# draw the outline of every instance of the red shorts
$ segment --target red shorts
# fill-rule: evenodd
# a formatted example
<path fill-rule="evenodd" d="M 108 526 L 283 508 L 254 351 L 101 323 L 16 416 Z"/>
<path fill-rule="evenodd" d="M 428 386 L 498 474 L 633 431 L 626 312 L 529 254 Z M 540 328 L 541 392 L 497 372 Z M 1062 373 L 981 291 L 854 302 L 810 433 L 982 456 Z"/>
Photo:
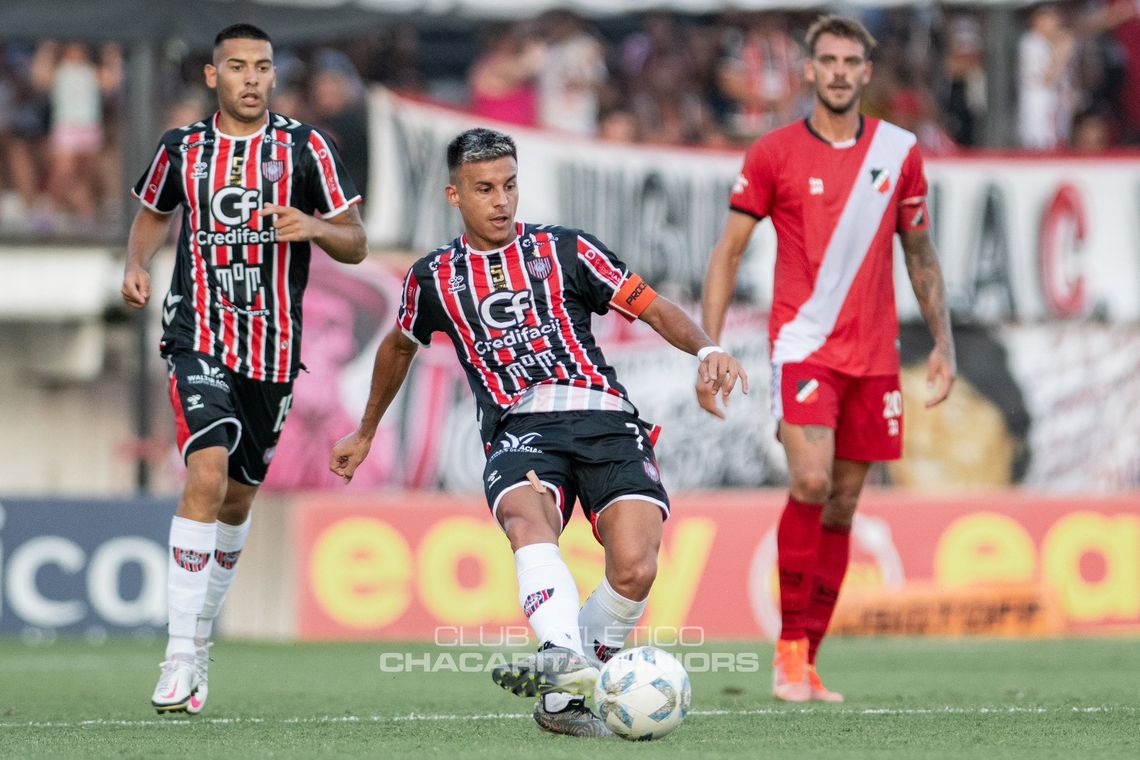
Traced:
<path fill-rule="evenodd" d="M 886 461 L 899 459 L 902 453 L 903 407 L 898 375 L 852 376 L 807 363 L 789 363 L 772 367 L 772 411 L 774 418 L 797 426 L 816 425 L 827 426 L 835 431 L 835 458 L 859 461 Z"/>

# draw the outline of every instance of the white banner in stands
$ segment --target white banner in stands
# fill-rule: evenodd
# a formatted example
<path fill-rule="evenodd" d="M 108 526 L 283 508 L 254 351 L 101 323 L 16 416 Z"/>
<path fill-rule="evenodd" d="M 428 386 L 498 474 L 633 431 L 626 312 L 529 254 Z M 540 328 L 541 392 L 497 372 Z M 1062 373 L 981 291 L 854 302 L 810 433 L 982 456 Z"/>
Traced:
<path fill-rule="evenodd" d="M 930 209 L 953 308 L 958 315 L 988 322 L 1085 319 L 1119 321 L 1140 319 L 1140 158 L 971 157 L 928 160 Z M 580 227 L 594 233 L 656 287 L 681 296 L 698 297 L 708 255 L 724 222 L 728 195 L 742 162 L 742 153 L 599 143 L 526 128 L 493 124 L 515 136 L 520 155 L 520 219 Z M 372 178 L 368 201 L 367 219 L 370 243 L 425 252 L 453 238 L 460 230 L 459 214 L 444 202 L 446 144 L 459 132 L 480 123 L 468 114 L 403 98 L 379 89 L 371 99 Z M 739 297 L 763 309 L 770 301 L 774 238 L 769 222 L 759 226 L 741 274 Z M 900 313 L 906 318 L 919 317 L 900 254 L 896 262 Z"/>

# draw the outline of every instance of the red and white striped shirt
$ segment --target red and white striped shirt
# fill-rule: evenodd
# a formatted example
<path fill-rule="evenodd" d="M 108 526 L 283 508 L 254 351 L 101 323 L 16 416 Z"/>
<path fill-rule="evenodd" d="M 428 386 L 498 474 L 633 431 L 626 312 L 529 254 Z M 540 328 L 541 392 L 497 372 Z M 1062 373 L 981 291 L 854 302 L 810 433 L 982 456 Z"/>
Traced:
<path fill-rule="evenodd" d="M 166 133 L 151 163 L 132 191 L 144 206 L 159 213 L 170 213 L 183 206 L 183 219 L 171 287 L 163 303 L 163 356 L 182 350 L 215 356 L 233 371 L 255 380 L 284 383 L 294 378 L 300 368 L 301 308 L 311 255 L 309 242 L 278 242 L 271 218 L 263 218 L 259 210 L 267 203 L 296 207 L 308 214 L 319 213 L 326 218 L 336 216 L 361 200 L 331 141 L 315 128 L 279 114 L 267 113 L 264 129 L 244 137 L 228 136 L 217 129 L 217 116 Z"/>

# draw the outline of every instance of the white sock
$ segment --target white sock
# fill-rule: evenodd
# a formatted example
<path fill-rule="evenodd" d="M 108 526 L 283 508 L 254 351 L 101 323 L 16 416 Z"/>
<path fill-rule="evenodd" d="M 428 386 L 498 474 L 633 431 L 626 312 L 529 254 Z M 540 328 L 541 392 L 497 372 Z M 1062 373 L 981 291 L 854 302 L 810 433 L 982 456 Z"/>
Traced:
<path fill-rule="evenodd" d="M 648 600 L 634 601 L 626 598 L 615 591 L 604 576 L 601 582 L 582 607 L 579 616 L 582 639 L 586 647 L 586 655 L 598 668 L 622 647 L 630 632 L 641 618 Z"/>
<path fill-rule="evenodd" d="M 167 657 L 175 653 L 192 654 L 194 650 L 193 638 L 195 634 L 197 619 L 203 608 L 210 577 L 210 561 L 215 547 L 217 528 L 215 523 L 204 523 L 176 516 L 172 518 L 169 537 L 168 578 L 168 626 L 169 638 L 166 653 Z"/>
<path fill-rule="evenodd" d="M 519 585 L 520 604 L 538 638 L 540 644 L 547 642 L 568 648 L 580 654 L 584 654 L 577 622 L 579 599 L 577 588 L 570 571 L 561 557 L 558 546 L 551 542 L 524 546 L 515 552 L 516 569 Z"/>
<path fill-rule="evenodd" d="M 208 641 L 212 634 L 213 626 L 225 598 L 236 574 L 236 566 L 248 535 L 251 522 L 251 513 L 243 523 L 236 526 L 217 521 L 217 533 L 214 560 L 210 567 L 208 584 L 203 609 L 197 619 L 196 639 Z"/>

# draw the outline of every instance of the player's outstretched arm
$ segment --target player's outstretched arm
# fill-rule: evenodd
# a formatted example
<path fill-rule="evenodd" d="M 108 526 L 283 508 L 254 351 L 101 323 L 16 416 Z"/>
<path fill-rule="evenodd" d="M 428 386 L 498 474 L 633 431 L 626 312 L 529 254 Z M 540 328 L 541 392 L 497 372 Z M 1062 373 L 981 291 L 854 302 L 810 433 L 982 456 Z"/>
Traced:
<path fill-rule="evenodd" d="M 719 340 L 725 318 L 736 284 L 740 262 L 757 222 L 756 218 L 740 212 L 729 210 L 725 228 L 711 254 L 702 297 L 702 324 L 705 331 L 715 341 Z"/>
<path fill-rule="evenodd" d="M 934 339 L 934 347 L 928 359 L 927 376 L 928 396 L 925 402 L 925 407 L 931 407 L 945 400 L 949 395 L 956 376 L 956 362 L 950 318 L 943 277 L 937 255 L 927 229 L 900 233 L 909 278 L 922 314 Z"/>
<path fill-rule="evenodd" d="M 130 229 L 121 295 L 126 304 L 134 308 L 141 308 L 145 306 L 151 294 L 150 278 L 147 269 L 152 259 L 166 239 L 173 214 L 162 214 L 144 206 L 137 212 Z"/>
<path fill-rule="evenodd" d="M 729 395 L 739 380 L 742 392 L 747 394 L 749 389 L 747 375 L 744 369 L 732 355 L 715 345 L 711 338 L 681 308 L 659 294 L 639 316 L 672 345 L 699 358 L 698 385 L 707 391 L 703 396 L 699 395 L 701 406 L 714 415 L 723 418 L 723 413 L 718 409 L 715 399 L 717 392 L 721 394 L 723 403 L 727 406 Z"/>
<path fill-rule="evenodd" d="M 329 465 L 331 471 L 344 479 L 346 484 L 350 482 L 356 470 L 368 455 L 371 444 L 381 419 L 406 378 L 411 362 L 418 348 L 417 344 L 405 336 L 398 328 L 394 328 L 382 341 L 376 353 L 372 375 L 369 396 L 359 427 L 352 433 L 339 440 L 332 449 Z"/>
<path fill-rule="evenodd" d="M 710 338 L 710 345 L 715 344 L 719 339 L 736 284 L 740 262 L 758 220 L 749 215 L 729 210 L 725 228 L 712 252 L 702 296 L 702 323 L 704 330 Z M 695 389 L 699 405 L 711 414 L 723 419 L 724 415 L 717 405 L 715 383 L 706 378 L 702 362 L 702 372 L 698 373 Z M 710 374 L 722 371 L 719 366 L 708 369 Z"/>
<path fill-rule="evenodd" d="M 306 214 L 295 207 L 266 204 L 261 208 L 261 215 L 273 215 L 273 226 L 277 231 L 277 240 L 285 242 L 310 241 L 316 244 L 334 259 L 343 263 L 355 264 L 364 260 L 367 254 L 367 245 L 364 227 L 357 207 L 353 206 L 335 216 L 326 219 Z"/>

